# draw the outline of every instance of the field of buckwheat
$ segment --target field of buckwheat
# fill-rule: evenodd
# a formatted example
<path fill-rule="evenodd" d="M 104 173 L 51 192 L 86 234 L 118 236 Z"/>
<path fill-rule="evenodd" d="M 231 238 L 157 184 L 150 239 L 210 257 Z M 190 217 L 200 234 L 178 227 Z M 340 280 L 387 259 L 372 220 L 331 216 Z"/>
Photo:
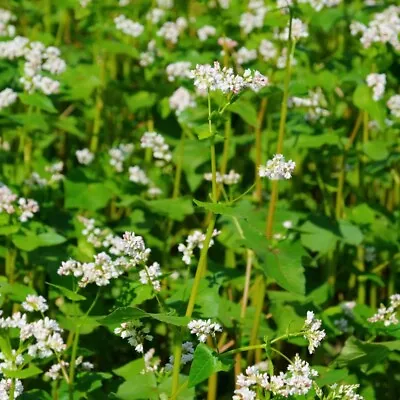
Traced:
<path fill-rule="evenodd" d="M 324 400 L 396 400 L 400 398 L 400 79 L 400 5 L 392 0 L 0 0 L 0 400 L 195 400 L 317 399 Z"/>

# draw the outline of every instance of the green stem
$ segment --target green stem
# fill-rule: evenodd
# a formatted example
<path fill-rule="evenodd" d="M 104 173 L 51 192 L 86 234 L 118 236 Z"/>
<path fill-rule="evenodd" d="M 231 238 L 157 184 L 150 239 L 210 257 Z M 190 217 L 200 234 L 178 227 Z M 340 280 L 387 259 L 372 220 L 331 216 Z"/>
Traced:
<path fill-rule="evenodd" d="M 258 115 L 257 122 L 257 126 L 255 131 L 256 147 L 255 178 L 256 191 L 255 192 L 256 201 L 261 204 L 262 198 L 262 183 L 261 178 L 258 173 L 258 169 L 262 162 L 262 128 L 263 122 L 267 107 L 267 99 L 262 99 Z"/>
<path fill-rule="evenodd" d="M 98 290 L 95 298 L 85 314 L 82 318 L 81 322 L 77 325 L 73 343 L 72 347 L 69 372 L 69 399 L 72 400 L 74 399 L 74 381 L 75 377 L 76 357 L 79 343 L 80 331 L 81 326 L 83 325 L 90 313 L 94 307 L 100 295 L 100 290 Z"/>
<path fill-rule="evenodd" d="M 9 400 L 14 400 L 15 394 L 14 396 L 15 390 L 15 380 L 13 377 L 11 380 L 11 383 L 9 395 Z"/>

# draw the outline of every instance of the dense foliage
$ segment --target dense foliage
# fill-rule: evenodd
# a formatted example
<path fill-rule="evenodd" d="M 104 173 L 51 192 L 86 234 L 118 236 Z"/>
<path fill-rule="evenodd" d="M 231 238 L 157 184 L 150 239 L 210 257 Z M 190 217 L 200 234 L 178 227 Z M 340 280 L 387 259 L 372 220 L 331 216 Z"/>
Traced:
<path fill-rule="evenodd" d="M 400 96 L 399 92 L 400 8 L 391 0 L 2 0 L 0 4 L 0 384 L 0 400 L 155 399 L 366 399 L 397 399 L 400 382 L 399 278 L 400 186 Z"/>

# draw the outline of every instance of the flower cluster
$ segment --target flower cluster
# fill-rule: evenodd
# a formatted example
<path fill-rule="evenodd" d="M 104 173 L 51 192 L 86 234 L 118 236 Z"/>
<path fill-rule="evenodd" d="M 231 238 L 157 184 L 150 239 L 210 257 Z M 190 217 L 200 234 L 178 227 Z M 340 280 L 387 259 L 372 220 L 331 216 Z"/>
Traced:
<path fill-rule="evenodd" d="M 0 187 L 0 214 L 4 212 L 10 215 L 14 214 L 18 215 L 18 221 L 25 222 L 32 218 L 39 210 L 39 205 L 35 200 L 31 199 L 27 199 L 22 197 L 18 198 L 18 196 L 11 191 L 6 185 Z"/>
<path fill-rule="evenodd" d="M 6 151 L 6 152 L 10 151 L 10 149 L 11 147 L 9 142 L 0 137 L 0 150 Z"/>
<path fill-rule="evenodd" d="M 180 87 L 173 93 L 169 99 L 169 105 L 171 109 L 175 111 L 177 115 L 178 115 L 188 108 L 192 108 L 196 106 L 196 103 L 193 96 L 192 95 L 186 88 L 182 87 Z"/>
<path fill-rule="evenodd" d="M 272 160 L 268 160 L 265 166 L 263 165 L 259 166 L 259 170 L 258 172 L 260 177 L 266 177 L 272 180 L 290 179 L 296 165 L 291 159 L 286 163 L 284 156 L 280 154 L 276 154 Z"/>
<path fill-rule="evenodd" d="M 237 63 L 241 65 L 248 63 L 257 59 L 257 50 L 255 49 L 248 49 L 245 47 L 241 47 L 234 55 L 235 58 Z"/>
<path fill-rule="evenodd" d="M 178 246 L 178 251 L 183 253 L 182 261 L 188 265 L 191 263 L 191 259 L 193 255 L 194 250 L 196 247 L 200 249 L 202 248 L 206 235 L 200 231 L 196 230 L 191 234 L 187 237 L 186 242 L 187 244 L 180 243 Z M 213 237 L 217 236 L 221 232 L 215 229 L 213 232 Z M 214 244 L 213 238 L 210 241 L 209 248 Z"/>
<path fill-rule="evenodd" d="M 204 320 L 198 319 L 200 320 L 193 320 L 189 322 L 188 327 L 191 334 L 195 334 L 200 342 L 205 343 L 208 336 L 215 338 L 217 332 L 222 332 L 222 326 L 217 323 L 212 322 L 210 319 Z"/>
<path fill-rule="evenodd" d="M 190 78 L 191 76 L 191 63 L 186 61 L 177 61 L 179 62 L 172 63 L 166 66 L 166 73 L 169 81 L 172 82 L 176 80 L 178 78 Z"/>
<path fill-rule="evenodd" d="M 132 153 L 134 149 L 134 145 L 132 144 L 120 144 L 116 147 L 114 147 L 110 149 L 108 153 L 110 157 L 110 164 L 114 169 L 117 172 L 122 172 L 123 170 L 123 165 L 125 160 L 127 160 Z"/>
<path fill-rule="evenodd" d="M 42 313 L 46 312 L 48 309 L 48 307 L 46 299 L 42 296 L 31 295 L 27 295 L 26 300 L 22 303 L 22 307 L 26 310 L 24 311 L 31 312 L 38 311 Z"/>
<path fill-rule="evenodd" d="M 198 29 L 197 34 L 199 38 L 199 40 L 203 42 L 207 40 L 209 37 L 214 36 L 216 35 L 216 31 L 215 27 L 208 25 L 206 25 Z"/>
<path fill-rule="evenodd" d="M 256 92 L 268 85 L 268 79 L 259 72 L 247 69 L 242 75 L 234 74 L 233 69 L 224 67 L 222 69 L 220 63 L 215 61 L 213 66 L 209 65 L 197 65 L 195 69 L 191 71 L 191 76 L 194 80 L 194 85 L 201 91 L 214 91 L 219 90 L 225 93 L 232 93 L 236 94 L 247 88 L 249 88 Z"/>
<path fill-rule="evenodd" d="M 54 46 L 46 47 L 42 42 L 30 42 L 26 37 L 17 36 L 14 39 L 0 43 L 0 58 L 5 58 L 11 60 L 21 57 L 25 59 L 23 70 L 24 74 L 20 79 L 26 91 L 31 92 L 38 90 L 47 95 L 59 92 L 60 83 L 53 79 L 42 73 L 50 73 L 54 75 L 58 75 L 64 72 L 66 68 L 66 64 L 64 60 L 60 58 L 60 50 Z"/>
<path fill-rule="evenodd" d="M 313 383 L 313 378 L 318 375 L 317 371 L 313 370 L 307 362 L 300 359 L 299 355 L 296 354 L 294 362 L 288 366 L 286 373 L 281 372 L 280 374 L 271 376 L 264 372 L 261 372 L 257 366 L 251 366 L 246 369 L 246 374 L 240 374 L 237 378 L 237 388 L 234 393 L 233 400 L 255 400 L 257 398 L 257 393 L 260 389 L 273 394 L 273 395 L 286 397 L 298 395 L 304 395 L 308 393 L 312 387 Z"/>
<path fill-rule="evenodd" d="M 181 17 L 179 17 L 176 21 L 176 22 L 169 21 L 165 22 L 157 32 L 157 36 L 164 38 L 167 41 L 173 44 L 176 44 L 181 33 L 185 30 L 187 26 L 187 22 L 185 18 Z"/>
<path fill-rule="evenodd" d="M 258 50 L 264 61 L 269 61 L 276 58 L 277 54 L 277 50 L 273 43 L 266 39 L 264 39 L 260 42 Z"/>
<path fill-rule="evenodd" d="M 155 290 L 159 290 L 160 284 L 156 278 L 161 275 L 160 266 L 156 263 L 149 267 L 145 265 L 148 259 L 151 250 L 147 248 L 142 237 L 138 236 L 131 232 L 125 232 L 122 238 L 117 239 L 111 235 L 107 235 L 101 243 L 106 247 L 110 247 L 109 253 L 102 252 L 94 256 L 94 262 L 84 263 L 71 259 L 62 263 L 58 270 L 58 274 L 66 276 L 71 275 L 80 279 L 78 283 L 80 287 L 86 287 L 89 283 L 94 283 L 98 286 L 105 286 L 109 284 L 111 279 L 115 279 L 140 264 L 144 264 L 144 271 L 139 272 L 141 283 L 150 283 Z M 114 259 L 111 255 L 119 255 Z"/>
<path fill-rule="evenodd" d="M 63 361 L 65 360 L 61 360 L 57 363 L 52 365 L 49 369 L 45 374 L 45 376 L 52 380 L 56 380 L 60 378 L 62 373 L 66 375 L 66 370 L 69 366 L 69 362 Z M 88 371 L 92 370 L 94 367 L 93 363 L 87 361 L 83 361 L 83 356 L 78 356 L 75 361 L 75 365 L 76 367 L 80 367 L 81 370 Z"/>
<path fill-rule="evenodd" d="M 16 92 L 9 88 L 3 89 L 5 90 L 0 91 L 0 111 L 16 102 L 18 96 Z"/>
<path fill-rule="evenodd" d="M 122 338 L 127 339 L 129 344 L 135 348 L 138 353 L 143 353 L 144 349 L 143 345 L 145 340 L 152 341 L 153 337 L 149 333 L 149 328 L 143 326 L 143 324 L 139 321 L 133 321 L 129 322 L 125 322 L 121 324 L 119 328 L 115 328 L 114 333 Z"/>
<path fill-rule="evenodd" d="M 152 285 L 154 290 L 158 292 L 161 290 L 161 285 L 160 280 L 156 279 L 162 275 L 161 269 L 159 263 L 155 262 L 153 264 L 148 267 L 146 266 L 145 265 L 144 269 L 139 272 L 140 282 L 144 284 L 150 284 Z"/>
<path fill-rule="evenodd" d="M 83 148 L 85 149 L 77 150 L 75 154 L 77 159 L 80 164 L 84 165 L 88 165 L 92 163 L 94 159 L 94 154 L 87 149 L 87 148 Z"/>
<path fill-rule="evenodd" d="M 290 29 L 289 22 L 287 26 L 285 28 L 281 33 L 277 32 L 275 32 L 275 37 L 280 40 L 285 41 L 289 40 L 289 35 L 291 32 L 291 39 L 295 41 L 297 41 L 301 39 L 302 38 L 306 38 L 309 36 L 307 24 L 303 23 L 300 19 L 296 18 L 293 18 L 292 22 L 291 31 L 290 33 Z"/>
<path fill-rule="evenodd" d="M 241 175 L 234 170 L 232 169 L 226 174 L 222 174 L 218 172 L 216 172 L 216 181 L 217 183 L 221 183 L 227 185 L 231 185 L 236 184 L 240 181 Z M 212 173 L 205 173 L 203 178 L 207 181 L 212 181 Z"/>
<path fill-rule="evenodd" d="M 383 322 L 384 326 L 388 326 L 399 323 L 397 316 L 397 312 L 400 305 L 400 294 L 395 294 L 390 296 L 390 305 L 387 307 L 381 305 L 377 313 L 367 320 L 372 323 Z"/>
<path fill-rule="evenodd" d="M 288 103 L 288 107 L 298 107 L 307 108 L 308 112 L 307 111 L 306 119 L 311 121 L 315 121 L 321 118 L 329 116 L 330 112 L 326 108 L 328 105 L 324 95 L 321 88 L 318 87 L 314 90 L 310 90 L 308 98 L 297 97 L 293 97 L 289 98 Z"/>
<path fill-rule="evenodd" d="M 364 400 L 364 397 L 354 392 L 359 388 L 359 384 L 351 385 L 342 385 L 334 384 L 329 387 L 330 391 L 329 396 L 329 398 L 333 399 L 354 400 Z"/>
<path fill-rule="evenodd" d="M 387 105 L 391 112 L 396 118 L 400 118 L 400 95 L 395 95 L 391 97 L 390 97 L 388 101 L 387 100 Z"/>
<path fill-rule="evenodd" d="M 304 338 L 309 342 L 308 349 L 310 354 L 313 354 L 316 348 L 320 345 L 321 341 L 325 338 L 326 335 L 324 330 L 320 330 L 322 324 L 321 320 L 316 319 L 312 311 L 307 311 L 307 317 L 303 329 L 304 334 Z"/>
<path fill-rule="evenodd" d="M 385 91 L 386 81 L 386 75 L 384 74 L 372 73 L 367 76 L 366 81 L 368 86 L 372 88 L 373 92 L 373 99 L 376 101 L 380 100 L 383 96 Z"/>
<path fill-rule="evenodd" d="M 13 380 L 9 378 L 7 379 L 2 378 L 0 382 L 0 400 L 9 400 L 10 396 L 10 392 L 13 382 Z M 22 383 L 19 379 L 15 379 L 14 382 L 14 399 L 18 398 L 23 392 L 23 387 Z"/>
<path fill-rule="evenodd" d="M 185 365 L 192 361 L 193 359 L 194 350 L 193 343 L 187 341 L 182 344 L 182 352 L 180 365 Z M 165 369 L 170 372 L 173 368 L 174 360 L 174 356 L 170 356 L 169 358 L 169 362 L 165 365 Z"/>
<path fill-rule="evenodd" d="M 135 38 L 140 36 L 143 32 L 144 31 L 144 27 L 143 25 L 128 18 L 121 14 L 122 15 L 120 15 L 114 19 L 116 29 L 130 36 Z"/>
<path fill-rule="evenodd" d="M 140 66 L 145 67 L 150 65 L 154 63 L 156 55 L 156 41 L 152 40 L 148 42 L 147 47 L 147 51 L 140 53 L 139 60 L 139 62 Z"/>
<path fill-rule="evenodd" d="M 9 11 L 4 9 L 0 9 L 0 37 L 11 37 L 15 36 L 16 30 L 15 26 L 10 23 L 16 20 L 16 16 Z"/>
<path fill-rule="evenodd" d="M 172 155 L 170 151 L 169 146 L 165 141 L 164 137 L 162 135 L 155 132 L 145 132 L 141 138 L 141 147 L 147 149 L 151 149 L 153 156 L 157 161 L 157 165 L 161 166 L 171 161 Z"/>
<path fill-rule="evenodd" d="M 400 29 L 400 7 L 396 6 L 389 6 L 387 9 L 380 13 L 376 13 L 368 25 L 365 25 L 359 22 L 353 22 L 350 27 L 352 36 L 361 34 L 360 41 L 364 48 L 369 48 L 374 43 L 390 43 L 398 52 L 400 49 L 400 43 L 399 39 Z"/>
<path fill-rule="evenodd" d="M 239 24 L 245 34 L 249 34 L 251 32 L 255 29 L 263 27 L 264 21 L 265 16 L 267 12 L 267 8 L 265 5 L 263 0 L 250 0 L 248 4 L 248 11 L 241 15 Z"/>
<path fill-rule="evenodd" d="M 137 183 L 143 185 L 148 185 L 150 181 L 145 172 L 138 166 L 133 166 L 129 167 L 129 180 L 132 182 Z"/>

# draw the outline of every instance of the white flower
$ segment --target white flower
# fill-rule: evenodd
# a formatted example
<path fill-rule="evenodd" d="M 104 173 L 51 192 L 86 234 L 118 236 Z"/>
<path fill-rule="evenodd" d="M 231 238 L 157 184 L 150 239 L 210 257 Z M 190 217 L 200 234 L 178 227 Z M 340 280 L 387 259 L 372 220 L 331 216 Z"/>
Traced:
<path fill-rule="evenodd" d="M 163 192 L 162 191 L 160 188 L 153 186 L 148 188 L 147 193 L 148 197 L 150 197 L 152 199 L 156 198 L 162 195 Z"/>
<path fill-rule="evenodd" d="M 189 322 L 188 326 L 190 333 L 195 334 L 200 342 L 205 343 L 209 335 L 215 338 L 216 332 L 222 332 L 222 326 L 217 323 L 211 322 L 211 319 L 204 320 L 198 319 L 200 320 L 193 320 Z"/>
<path fill-rule="evenodd" d="M 186 61 L 180 61 L 168 65 L 166 69 L 167 77 L 168 75 L 168 80 L 172 82 L 174 81 L 178 78 L 190 78 L 191 76 L 191 63 Z"/>
<path fill-rule="evenodd" d="M 0 37 L 2 37 L 6 36 L 11 37 L 15 36 L 16 30 L 15 26 L 10 23 L 11 22 L 16 20 L 16 16 L 9 11 L 4 9 L 0 8 Z"/>
<path fill-rule="evenodd" d="M 206 235 L 197 230 L 187 237 L 186 242 L 187 244 L 180 243 L 178 246 L 178 251 L 184 254 L 183 255 L 182 259 L 185 264 L 189 265 L 191 261 L 191 257 L 193 256 L 193 252 L 196 247 L 200 249 L 202 248 Z M 221 232 L 214 229 L 213 233 L 213 237 L 217 236 Z M 214 244 L 213 238 L 210 241 L 209 248 Z"/>
<path fill-rule="evenodd" d="M 12 383 L 12 379 L 7 379 L 3 378 L 0 382 L 0 399 L 3 400 L 9 400 L 10 396 L 10 391 Z M 14 384 L 14 399 L 18 398 L 23 392 L 23 387 L 22 383 L 19 379 L 15 379 Z"/>
<path fill-rule="evenodd" d="M 276 154 L 272 160 L 268 160 L 265 166 L 259 166 L 259 177 L 266 177 L 272 180 L 290 179 L 294 170 L 296 164 L 291 160 L 285 162 L 284 156 L 280 154 Z"/>
<path fill-rule="evenodd" d="M 199 38 L 202 42 L 206 41 L 209 37 L 217 35 L 216 34 L 216 28 L 212 26 L 208 25 L 206 25 L 198 29 L 197 34 Z"/>
<path fill-rule="evenodd" d="M 319 346 L 321 342 L 326 336 L 325 331 L 320 329 L 322 322 L 314 317 L 314 313 L 308 310 L 307 315 L 303 329 L 304 333 L 304 337 L 308 340 L 309 344 L 308 349 L 310 354 L 314 353 L 315 349 Z"/>
<path fill-rule="evenodd" d="M 155 132 L 145 132 L 141 138 L 141 147 L 147 149 L 151 149 L 154 158 L 159 161 L 159 165 L 161 166 L 168 162 L 170 162 L 172 158 L 172 155 L 170 151 L 169 146 L 165 141 L 164 137 L 162 135 Z"/>
<path fill-rule="evenodd" d="M 48 310 L 48 307 L 46 299 L 42 296 L 28 295 L 27 296 L 25 300 L 22 304 L 22 306 L 27 312 L 39 311 L 43 313 Z"/>
<path fill-rule="evenodd" d="M 234 55 L 236 60 L 239 65 L 242 65 L 248 63 L 257 59 L 257 51 L 254 49 L 248 49 L 245 47 L 241 47 Z"/>
<path fill-rule="evenodd" d="M 257 28 L 262 28 L 264 23 L 264 18 L 267 12 L 267 8 L 265 5 L 263 0 L 250 0 L 248 4 L 248 11 L 241 15 L 239 25 L 242 29 L 245 34 L 248 34 Z"/>
<path fill-rule="evenodd" d="M 123 170 L 123 164 L 126 159 L 131 155 L 134 149 L 134 145 L 132 144 L 121 144 L 116 147 L 110 149 L 108 153 L 109 153 L 110 159 L 110 164 L 114 169 L 114 170 L 118 172 L 122 172 Z"/>
<path fill-rule="evenodd" d="M 122 338 L 127 338 L 130 345 L 133 346 L 138 353 L 143 353 L 144 350 L 143 345 L 145 340 L 150 341 L 154 338 L 149 334 L 149 329 L 145 327 L 143 329 L 143 324 L 139 321 L 133 321 L 131 322 L 126 322 L 122 323 L 119 327 L 114 330 L 114 333 Z"/>
<path fill-rule="evenodd" d="M 226 185 L 231 185 L 236 184 L 240 181 L 241 177 L 242 176 L 235 171 L 236 170 L 231 169 L 228 174 L 225 174 L 221 175 L 217 170 L 216 175 L 216 182 L 218 183 L 222 183 Z M 211 182 L 212 180 L 212 173 L 205 173 L 204 175 L 204 179 Z"/>
<path fill-rule="evenodd" d="M 16 92 L 9 88 L 3 89 L 5 90 L 0 91 L 0 111 L 16 102 L 18 96 Z"/>
<path fill-rule="evenodd" d="M 400 118 L 400 95 L 394 95 L 387 101 L 387 105 L 390 110 L 391 114 L 393 114 L 396 118 Z"/>
<path fill-rule="evenodd" d="M 146 18 L 148 20 L 152 22 L 150 23 L 156 24 L 161 21 L 164 17 L 165 16 L 165 12 L 163 9 L 157 8 L 153 8 L 147 13 Z"/>
<path fill-rule="evenodd" d="M 148 267 L 146 266 L 145 265 L 144 269 L 139 272 L 140 282 L 144 284 L 146 284 L 150 283 L 153 287 L 153 289 L 157 292 L 161 290 L 161 285 L 160 280 L 156 279 L 162 275 L 161 269 L 159 263 L 155 262 L 153 264 Z"/>
<path fill-rule="evenodd" d="M 64 179 L 64 175 L 61 173 L 63 169 L 64 165 L 62 161 L 60 161 L 53 164 L 49 165 L 45 167 L 45 171 L 51 174 L 51 176 L 49 180 L 49 184 L 56 183 Z"/>
<path fill-rule="evenodd" d="M 290 220 L 285 220 L 282 225 L 283 225 L 284 228 L 288 229 L 292 229 L 293 227 L 293 222 Z"/>
<path fill-rule="evenodd" d="M 214 91 L 219 90 L 225 93 L 238 93 L 247 88 L 257 91 L 268 84 L 268 79 L 257 71 L 252 71 L 248 69 L 241 75 L 235 75 L 232 68 L 221 67 L 219 62 L 214 62 L 214 66 L 208 65 L 197 65 L 195 69 L 191 71 L 191 76 L 194 80 L 194 85 L 201 91 Z"/>
<path fill-rule="evenodd" d="M 315 121 L 322 118 L 329 116 L 330 112 L 326 108 L 328 105 L 324 95 L 321 88 L 317 87 L 316 89 L 309 91 L 309 97 L 304 98 L 300 97 L 290 97 L 288 101 L 288 107 L 303 107 L 308 109 L 308 112 L 306 116 L 306 120 Z"/>
<path fill-rule="evenodd" d="M 121 14 L 113 20 L 116 26 L 116 29 L 121 31 L 127 35 L 128 35 L 135 38 L 139 37 L 143 32 L 144 31 L 144 27 L 143 25 L 128 18 Z"/>
<path fill-rule="evenodd" d="M 133 167 L 129 167 L 129 180 L 135 183 L 138 183 L 144 185 L 148 185 L 150 181 L 145 172 L 138 166 L 131 166 Z"/>
<path fill-rule="evenodd" d="M 174 0 L 157 0 L 157 3 L 158 7 L 165 9 L 172 9 L 174 5 Z"/>
<path fill-rule="evenodd" d="M 306 38 L 309 36 L 307 24 L 303 23 L 300 19 L 296 18 L 292 18 L 291 36 L 292 40 L 297 41 L 301 39 L 302 38 Z M 281 40 L 285 41 L 289 40 L 289 32 L 290 34 L 289 26 L 290 22 L 289 20 L 288 24 L 284 30 L 280 34 L 276 34 L 276 37 Z"/>
<path fill-rule="evenodd" d="M 373 89 L 373 99 L 376 101 L 380 100 L 383 96 L 385 91 L 386 81 L 386 75 L 384 74 L 372 73 L 368 75 L 366 79 L 367 85 Z"/>
<path fill-rule="evenodd" d="M 13 214 L 15 212 L 15 208 L 13 204 L 12 203 L 17 199 L 17 195 L 16 195 L 6 186 L 0 186 L 0 213 L 5 212 L 9 214 Z"/>
<path fill-rule="evenodd" d="M 400 49 L 400 43 L 399 39 L 400 29 L 400 7 L 396 6 L 390 6 L 380 13 L 376 13 L 368 25 L 357 22 L 353 22 L 350 27 L 352 35 L 356 35 L 361 34 L 360 41 L 364 48 L 369 48 L 374 43 L 383 43 L 381 44 L 390 43 L 398 52 Z"/>
<path fill-rule="evenodd" d="M 75 154 L 77 159 L 80 164 L 87 165 L 91 164 L 94 159 L 94 154 L 89 151 L 89 149 L 85 148 L 84 149 L 78 150 L 77 150 Z"/>
<path fill-rule="evenodd" d="M 187 22 L 185 18 L 181 17 L 180 17 L 174 22 L 168 21 L 164 23 L 161 27 L 157 32 L 157 36 L 163 37 L 165 40 L 171 43 L 176 44 L 181 33 L 185 30 L 187 26 Z"/>
<path fill-rule="evenodd" d="M 25 222 L 32 218 L 33 218 L 34 214 L 38 212 L 39 210 L 39 206 L 37 202 L 35 200 L 31 199 L 19 198 L 18 203 L 19 209 L 21 213 L 19 219 L 21 222 Z"/>
<path fill-rule="evenodd" d="M 263 57 L 264 61 L 268 61 L 277 57 L 277 50 L 272 42 L 268 40 L 264 39 L 260 42 L 260 44 L 258 50 L 262 57 Z"/>
<path fill-rule="evenodd" d="M 53 364 L 50 368 L 45 374 L 45 376 L 53 380 L 56 380 L 60 378 L 62 369 L 64 368 L 68 368 L 69 364 L 68 362 L 61 360 L 59 363 Z"/>
<path fill-rule="evenodd" d="M 400 305 L 400 294 L 395 294 L 390 297 L 390 305 L 386 308 L 382 303 L 377 313 L 367 320 L 372 323 L 383 322 L 384 326 L 388 326 L 400 323 L 397 317 L 397 311 Z"/>
<path fill-rule="evenodd" d="M 137 236 L 132 232 L 125 232 L 123 236 L 124 246 L 125 246 L 124 250 L 126 255 L 129 256 L 134 265 L 138 265 L 140 263 L 146 263 L 148 259 L 149 255 L 151 251 L 148 247 L 147 249 L 145 243 L 141 236 Z"/>
<path fill-rule="evenodd" d="M 336 384 L 330 386 L 331 391 L 329 394 L 329 398 L 335 399 L 352 400 L 364 400 L 364 397 L 354 392 L 359 388 L 359 384 L 353 385 L 341 385 L 339 386 Z"/>
<path fill-rule="evenodd" d="M 182 345 L 181 365 L 185 365 L 192 361 L 193 359 L 194 350 L 193 343 L 191 342 L 184 342 Z M 170 355 L 169 360 L 170 361 L 166 364 L 165 369 L 170 372 L 173 368 L 174 361 L 174 357 Z"/>
<path fill-rule="evenodd" d="M 182 113 L 185 109 L 190 108 L 192 108 L 196 106 L 196 101 L 195 103 L 194 98 L 188 90 L 183 87 L 180 87 L 175 91 L 169 99 L 169 103 L 171 110 L 175 110 L 176 114 L 178 114 Z"/>

